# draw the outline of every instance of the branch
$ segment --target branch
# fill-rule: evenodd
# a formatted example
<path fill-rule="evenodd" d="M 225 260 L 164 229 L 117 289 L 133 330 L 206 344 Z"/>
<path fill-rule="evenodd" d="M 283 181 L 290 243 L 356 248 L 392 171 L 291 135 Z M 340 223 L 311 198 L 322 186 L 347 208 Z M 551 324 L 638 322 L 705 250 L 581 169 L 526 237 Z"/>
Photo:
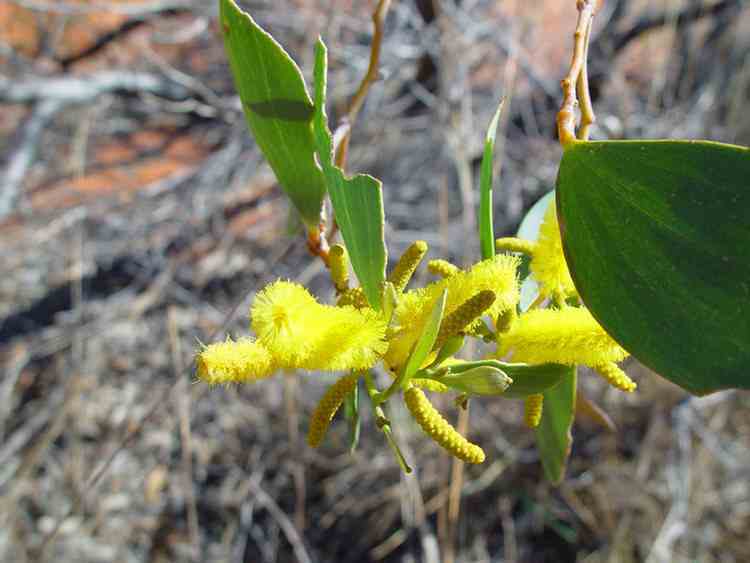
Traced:
<path fill-rule="evenodd" d="M 350 103 L 347 113 L 340 125 L 344 132 L 336 152 L 336 165 L 341 168 L 345 168 L 351 132 L 372 83 L 377 80 L 380 54 L 383 35 L 384 22 L 390 7 L 391 0 L 380 0 L 372 16 L 374 30 L 370 53 L 368 69 Z"/>
<path fill-rule="evenodd" d="M 577 8 L 579 12 L 577 24 L 574 36 L 574 49 L 569 71 L 565 78 L 561 82 L 563 93 L 563 102 L 557 116 L 559 142 L 564 146 L 576 141 L 576 115 L 575 111 L 578 104 L 576 89 L 582 98 L 581 109 L 582 114 L 581 123 L 581 138 L 587 138 L 589 126 L 593 123 L 595 118 L 592 109 L 588 90 L 587 67 L 586 63 L 591 27 L 596 8 L 596 0 L 577 0 Z"/>
<path fill-rule="evenodd" d="M 12 2 L 22 7 L 36 11 L 49 12 L 67 15 L 73 15 L 88 14 L 98 12 L 106 12 L 110 14 L 126 15 L 135 17 L 175 10 L 182 10 L 189 9 L 195 6 L 188 0 L 160 0 L 149 3 L 127 3 L 95 2 L 85 4 L 46 0 L 12 0 Z"/>
<path fill-rule="evenodd" d="M 58 78 L 41 78 L 37 77 L 16 81 L 0 76 L 0 102 L 13 103 L 27 103 L 43 100 L 52 100 L 66 104 L 90 102 L 101 94 L 115 92 L 138 93 L 147 93 L 174 100 L 183 100 L 189 97 L 189 89 L 163 77 L 151 73 L 124 71 L 105 71 L 100 73 L 79 77 L 69 76 Z"/>
<path fill-rule="evenodd" d="M 13 212 L 20 195 L 22 184 L 27 172 L 34 160 L 42 133 L 58 111 L 62 108 L 62 102 L 55 100 L 45 100 L 35 105 L 29 116 L 21 127 L 17 145 L 8 158 L 6 168 L 0 177 L 0 220 Z"/>

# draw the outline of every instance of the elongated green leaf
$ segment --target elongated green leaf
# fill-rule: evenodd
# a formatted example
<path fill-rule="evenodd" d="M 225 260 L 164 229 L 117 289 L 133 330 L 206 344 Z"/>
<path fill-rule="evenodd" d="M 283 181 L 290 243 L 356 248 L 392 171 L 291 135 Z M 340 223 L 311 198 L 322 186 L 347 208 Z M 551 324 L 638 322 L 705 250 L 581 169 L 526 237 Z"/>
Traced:
<path fill-rule="evenodd" d="M 332 161 L 333 152 L 332 139 L 328 126 L 325 108 L 326 92 L 327 52 L 324 43 L 319 38 L 315 48 L 315 99 L 314 132 L 318 157 L 325 176 L 334 212 L 350 257 L 353 268 L 371 306 L 377 309 L 381 308 L 381 295 L 382 285 L 385 280 L 385 268 L 387 257 L 384 239 L 384 215 L 382 199 L 382 186 L 379 180 L 365 174 L 358 174 L 350 178 L 345 177 L 342 171 Z"/>
<path fill-rule="evenodd" d="M 299 68 L 281 46 L 232 0 L 219 0 L 220 18 L 226 51 L 247 122 L 257 143 L 273 170 L 280 184 L 309 228 L 318 226 L 325 187 L 323 176 L 314 161 L 314 144 L 312 130 L 312 120 L 314 109 Z"/>
<path fill-rule="evenodd" d="M 529 210 L 524 217 L 519 227 L 517 234 L 518 238 L 534 241 L 538 240 L 540 228 L 549 205 L 554 204 L 554 189 L 540 198 Z M 524 256 L 520 270 L 520 276 L 523 281 L 521 285 L 519 306 L 522 311 L 526 311 L 539 295 L 539 286 L 535 279 L 529 276 L 529 258 Z"/>
<path fill-rule="evenodd" d="M 481 164 L 480 187 L 479 228 L 482 260 L 492 258 L 495 254 L 495 244 L 493 218 L 493 155 L 498 122 L 504 106 L 504 97 L 500 102 L 496 111 L 490 123 L 486 136 L 483 156 Z"/>
<path fill-rule="evenodd" d="M 577 381 L 576 367 L 567 367 L 567 372 L 558 385 L 544 392 L 544 398 L 542 416 L 540 423 L 536 430 L 537 445 L 545 474 L 550 482 L 557 484 L 563 479 L 566 465 L 570 453 L 572 442 L 571 429 L 575 416 Z"/>
<path fill-rule="evenodd" d="M 576 286 L 587 307 L 612 337 L 645 365 L 696 395 L 727 388 L 750 388 L 750 149 L 710 142 L 676 141 L 621 141 L 617 142 L 579 142 L 565 150 L 557 180 L 557 202 L 565 253 Z"/>
<path fill-rule="evenodd" d="M 447 289 L 445 289 L 435 304 L 432 311 L 429 319 L 424 329 L 414 347 L 406 364 L 403 377 L 408 380 L 418 371 L 429 355 L 432 350 L 437 338 L 444 315 L 445 306 L 447 299 Z"/>

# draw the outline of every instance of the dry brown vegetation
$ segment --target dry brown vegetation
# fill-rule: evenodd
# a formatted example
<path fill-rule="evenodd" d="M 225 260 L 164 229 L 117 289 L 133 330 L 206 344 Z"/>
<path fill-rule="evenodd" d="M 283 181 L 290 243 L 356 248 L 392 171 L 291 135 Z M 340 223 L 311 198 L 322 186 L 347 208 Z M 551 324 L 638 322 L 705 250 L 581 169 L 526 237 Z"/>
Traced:
<path fill-rule="evenodd" d="M 0 559 L 4 561 L 438 561 L 735 562 L 750 561 L 750 395 L 733 391 L 695 399 L 636 365 L 629 366 L 640 387 L 632 396 L 609 391 L 596 378 L 583 376 L 583 391 L 607 410 L 619 429 L 613 434 L 581 419 L 567 478 L 558 488 L 544 482 L 533 441 L 514 402 L 487 399 L 472 402 L 471 436 L 487 450 L 488 462 L 466 470 L 458 519 L 449 514 L 450 461 L 397 411 L 392 413 L 397 433 L 417 471 L 403 476 L 380 435 L 366 424 L 358 453 L 347 454 L 345 424 L 337 424 L 320 451 L 309 450 L 302 441 L 308 416 L 331 376 L 283 377 L 252 386 L 211 389 L 193 383 L 190 361 L 197 342 L 247 331 L 246 309 L 254 291 L 277 277 L 299 280 L 325 299 L 332 293 L 321 263 L 308 255 L 302 236 L 288 236 L 286 203 L 244 124 L 220 40 L 213 1 L 11 0 L 0 4 L 0 411 Z M 387 21 L 380 81 L 373 86 L 352 139 L 349 169 L 368 171 L 384 180 L 388 246 L 395 257 L 416 237 L 429 241 L 432 255 L 463 262 L 476 256 L 473 195 L 485 128 L 501 93 L 511 98 L 503 128 L 503 173 L 496 191 L 496 233 L 513 233 L 527 207 L 553 185 L 560 151 L 554 137 L 554 115 L 575 17 L 573 1 L 395 0 Z M 598 118 L 594 138 L 701 137 L 750 145 L 750 10 L 744 0 L 607 0 L 600 9 L 592 49 L 591 73 Z M 322 32 L 331 52 L 331 114 L 340 115 L 367 67 L 372 3 L 364 0 L 241 1 L 294 55 L 309 75 L 314 37 Z"/>

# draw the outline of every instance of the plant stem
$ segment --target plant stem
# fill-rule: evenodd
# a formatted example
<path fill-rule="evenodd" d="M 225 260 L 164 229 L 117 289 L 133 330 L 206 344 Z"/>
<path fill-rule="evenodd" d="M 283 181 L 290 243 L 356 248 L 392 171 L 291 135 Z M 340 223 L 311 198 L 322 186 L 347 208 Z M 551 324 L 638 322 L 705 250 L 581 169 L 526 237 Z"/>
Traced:
<path fill-rule="evenodd" d="M 592 21 L 596 10 L 596 0 L 577 0 L 577 8 L 579 12 L 574 38 L 574 49 L 568 74 L 560 81 L 563 92 L 563 102 L 557 116 L 558 134 L 560 142 L 563 147 L 570 145 L 579 139 L 576 135 L 576 107 L 578 103 L 576 92 L 577 87 L 581 98 L 581 138 L 588 139 L 588 129 L 595 119 L 588 90 L 587 65 L 586 61 Z"/>
<path fill-rule="evenodd" d="M 351 101 L 346 115 L 341 126 L 343 130 L 341 141 L 336 149 L 335 164 L 343 170 L 345 166 L 348 153 L 348 147 L 351 133 L 361 108 L 365 100 L 371 84 L 378 78 L 378 71 L 384 24 L 386 16 L 390 7 L 391 0 L 379 0 L 372 16 L 374 30 L 370 53 L 368 69 Z"/>
<path fill-rule="evenodd" d="M 377 426 L 382 431 L 402 470 L 408 474 L 412 472 L 412 468 L 408 464 L 393 436 L 389 420 L 386 416 L 382 408 L 377 401 L 379 395 L 381 395 L 374 384 L 371 373 L 369 371 L 365 373 L 365 384 L 368 394 L 373 406 Z"/>

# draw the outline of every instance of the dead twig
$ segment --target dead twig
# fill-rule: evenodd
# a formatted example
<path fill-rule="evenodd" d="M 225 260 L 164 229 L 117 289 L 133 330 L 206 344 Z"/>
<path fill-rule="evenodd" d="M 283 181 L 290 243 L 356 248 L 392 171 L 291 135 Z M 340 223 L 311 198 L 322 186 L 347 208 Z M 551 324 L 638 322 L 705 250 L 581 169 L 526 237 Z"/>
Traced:
<path fill-rule="evenodd" d="M 183 486 L 187 511 L 188 528 L 194 554 L 197 561 L 201 552 L 200 545 L 200 532 L 193 480 L 192 457 L 192 437 L 190 421 L 191 415 L 191 406 L 190 387 L 188 379 L 181 376 L 184 372 L 182 357 L 182 349 L 180 340 L 178 324 L 175 307 L 170 307 L 168 311 L 168 330 L 174 375 L 178 382 L 177 408 L 179 419 L 179 428 L 181 444 L 183 479 Z"/>
<path fill-rule="evenodd" d="M 19 142 L 9 156 L 5 170 L 0 177 L 0 219 L 13 213 L 21 194 L 23 182 L 29 169 L 33 163 L 38 150 L 42 134 L 63 105 L 59 100 L 48 99 L 37 103 L 21 128 Z M 0 78 L 0 99 L 2 99 L 2 78 Z"/>
<path fill-rule="evenodd" d="M 312 559 L 308 553 L 303 541 L 296 528 L 290 519 L 268 493 L 251 479 L 248 483 L 251 492 L 259 503 L 264 506 L 271 516 L 279 525 L 287 540 L 290 544 L 299 563 L 312 563 Z"/>
<path fill-rule="evenodd" d="M 100 12 L 106 12 L 111 14 L 126 15 L 135 17 L 182 9 L 183 11 L 196 5 L 188 0 L 160 0 L 150 3 L 92 2 L 83 4 L 60 1 L 38 0 L 11 0 L 16 5 L 36 11 L 49 12 L 67 15 L 76 15 Z"/>
<path fill-rule="evenodd" d="M 152 73 L 115 70 L 113 71 L 104 71 L 86 76 L 70 76 L 50 78 L 42 77 L 34 77 L 16 81 L 0 76 L 0 102 L 13 103 L 29 103 L 42 100 L 68 104 L 89 102 L 104 93 L 122 92 L 135 94 L 146 93 L 175 100 L 183 100 L 191 96 L 188 88 L 164 77 Z"/>

